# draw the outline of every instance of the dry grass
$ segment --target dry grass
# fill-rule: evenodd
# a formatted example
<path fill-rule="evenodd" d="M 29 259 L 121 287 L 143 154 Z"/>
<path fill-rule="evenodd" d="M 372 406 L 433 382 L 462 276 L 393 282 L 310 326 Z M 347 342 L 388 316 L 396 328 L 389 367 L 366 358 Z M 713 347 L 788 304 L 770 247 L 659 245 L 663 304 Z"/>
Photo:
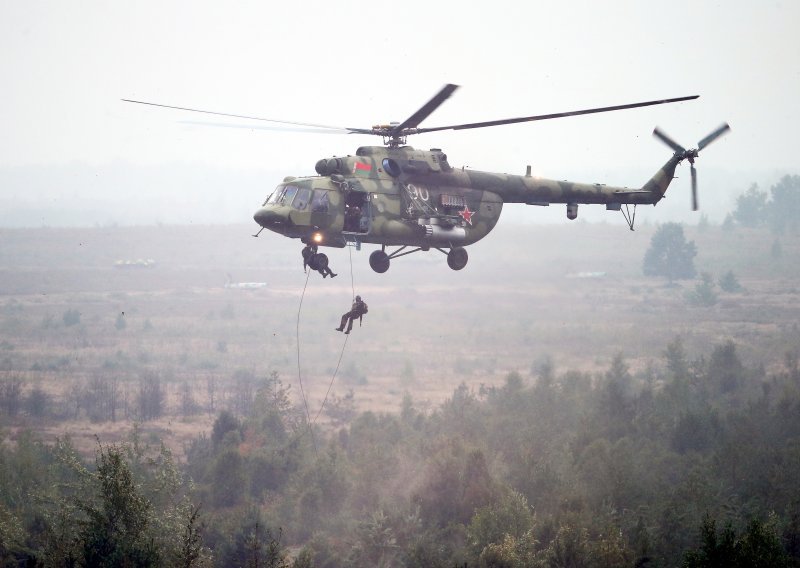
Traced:
<path fill-rule="evenodd" d="M 666 344 L 680 334 L 691 355 L 706 352 L 716 343 L 732 337 L 748 363 L 778 366 L 786 350 L 798 348 L 800 238 L 781 238 L 783 256 L 776 261 L 769 254 L 775 237 L 766 232 L 687 229 L 687 237 L 698 242 L 697 266 L 717 277 L 732 268 L 747 290 L 736 294 L 722 294 L 718 304 L 707 309 L 690 306 L 683 297 L 693 281 L 676 288 L 641 276 L 641 262 L 654 228 L 643 227 L 633 234 L 616 226 L 577 224 L 568 226 L 526 227 L 500 225 L 493 235 L 470 248 L 471 263 L 461 273 L 450 272 L 438 251 L 399 259 L 385 275 L 372 274 L 367 263 L 368 251 L 333 250 L 329 255 L 339 278 L 323 280 L 315 273 L 309 278 L 299 327 L 301 374 L 313 413 L 320 406 L 341 352 L 344 336 L 333 331 L 351 299 L 350 255 L 352 251 L 354 288 L 371 306 L 363 326 L 350 336 L 333 392 L 339 397 L 352 387 L 359 410 L 395 411 L 408 391 L 421 406 L 435 407 L 462 381 L 471 386 L 498 384 L 512 370 L 527 376 L 534 362 L 550 356 L 558 369 L 603 370 L 617 352 L 623 352 L 634 371 L 660 360 Z M 59 399 L 97 375 L 118 380 L 132 401 L 141 375 L 157 371 L 168 391 L 167 417 L 145 424 L 148 435 L 162 438 L 180 453 L 184 444 L 211 425 L 212 414 L 179 419 L 179 387 L 187 381 L 198 404 L 208 404 L 207 381 L 215 378 L 223 398 L 232 396 L 232 374 L 242 369 L 261 375 L 276 369 L 299 401 L 296 332 L 299 299 L 306 279 L 301 268 L 299 243 L 271 235 L 251 239 L 249 226 L 17 230 L 3 232 L 0 253 L 0 379 L 21 376 L 29 389 L 39 385 Z M 31 427 L 50 437 L 69 433 L 82 450 L 91 451 L 97 434 L 106 442 L 121 439 L 130 430 L 131 422 L 91 423 L 83 416 L 70 423 L 35 424 L 24 418 L 4 421 L 15 428 Z M 155 258 L 155 269 L 113 269 L 117 259 Z M 237 281 L 267 282 L 267 288 L 249 291 L 224 288 L 227 272 Z M 68 308 L 81 312 L 81 325 L 66 327 L 61 317 Z M 605 272 L 601 278 L 571 278 L 578 272 Z M 117 330 L 114 323 L 124 311 L 125 329 Z"/>

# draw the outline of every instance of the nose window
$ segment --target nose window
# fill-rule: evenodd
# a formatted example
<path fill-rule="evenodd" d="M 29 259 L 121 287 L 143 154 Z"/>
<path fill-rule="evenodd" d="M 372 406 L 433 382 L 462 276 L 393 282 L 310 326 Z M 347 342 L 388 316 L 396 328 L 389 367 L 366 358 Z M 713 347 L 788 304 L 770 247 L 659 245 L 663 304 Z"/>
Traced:
<path fill-rule="evenodd" d="M 298 191 L 298 188 L 294 186 L 287 187 L 283 198 L 281 201 L 281 205 L 291 204 L 293 199 Z"/>
<path fill-rule="evenodd" d="M 263 205 L 272 204 L 276 204 L 280 199 L 283 195 L 285 188 L 279 186 L 268 198 Z"/>

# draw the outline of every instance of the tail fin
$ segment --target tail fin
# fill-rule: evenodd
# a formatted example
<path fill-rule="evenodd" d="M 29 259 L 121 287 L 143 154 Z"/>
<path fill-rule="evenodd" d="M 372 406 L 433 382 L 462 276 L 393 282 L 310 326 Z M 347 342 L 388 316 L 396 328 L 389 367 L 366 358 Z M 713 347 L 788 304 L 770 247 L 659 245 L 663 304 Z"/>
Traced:
<path fill-rule="evenodd" d="M 663 198 L 666 191 L 671 182 L 674 178 L 674 173 L 677 166 L 684 158 L 683 154 L 677 153 L 656 172 L 644 186 L 642 190 L 649 191 L 654 194 L 654 203 Z"/>

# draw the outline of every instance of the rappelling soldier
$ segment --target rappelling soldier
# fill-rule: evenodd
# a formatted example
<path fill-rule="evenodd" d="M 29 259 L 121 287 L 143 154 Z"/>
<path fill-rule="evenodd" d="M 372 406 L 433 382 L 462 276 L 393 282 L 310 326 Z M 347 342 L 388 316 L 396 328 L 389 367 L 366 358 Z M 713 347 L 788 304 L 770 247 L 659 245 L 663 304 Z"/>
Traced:
<path fill-rule="evenodd" d="M 342 316 L 340 326 L 335 330 L 340 332 L 344 330 L 345 334 L 349 334 L 352 328 L 354 319 L 358 318 L 360 325 L 363 317 L 368 311 L 368 307 L 366 303 L 362 301 L 361 297 L 358 294 L 353 302 L 351 310 Z M 344 329 L 347 323 L 347 328 L 345 331 Z"/>
<path fill-rule="evenodd" d="M 323 266 L 321 266 L 317 259 L 317 252 L 318 248 L 317 245 L 308 244 L 302 249 L 301 253 L 303 258 L 303 264 L 304 271 L 305 273 L 308 266 L 317 271 L 325 278 L 329 275 L 333 278 L 337 276 L 330 268 L 327 263 Z"/>

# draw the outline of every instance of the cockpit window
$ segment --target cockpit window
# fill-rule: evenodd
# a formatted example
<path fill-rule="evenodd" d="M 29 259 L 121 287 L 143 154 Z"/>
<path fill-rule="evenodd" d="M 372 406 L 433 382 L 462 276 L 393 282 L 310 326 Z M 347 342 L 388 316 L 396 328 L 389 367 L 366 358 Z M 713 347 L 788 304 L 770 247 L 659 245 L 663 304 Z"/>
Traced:
<path fill-rule="evenodd" d="M 283 197 L 280 202 L 281 205 L 287 205 L 291 204 L 294 197 L 298 190 L 297 186 L 287 186 Z"/>
<path fill-rule="evenodd" d="M 329 203 L 328 194 L 327 190 L 321 190 L 319 189 L 314 191 L 312 202 L 312 212 L 328 212 L 329 207 Z"/>
<path fill-rule="evenodd" d="M 306 209 L 308 205 L 309 199 L 311 195 L 311 190 L 306 188 L 300 188 L 297 193 L 292 204 L 295 209 L 302 211 Z"/>
<path fill-rule="evenodd" d="M 276 189 L 269 197 L 265 202 L 264 205 L 271 204 L 276 204 L 283 196 L 285 189 L 286 188 L 282 186 L 278 186 Z"/>

